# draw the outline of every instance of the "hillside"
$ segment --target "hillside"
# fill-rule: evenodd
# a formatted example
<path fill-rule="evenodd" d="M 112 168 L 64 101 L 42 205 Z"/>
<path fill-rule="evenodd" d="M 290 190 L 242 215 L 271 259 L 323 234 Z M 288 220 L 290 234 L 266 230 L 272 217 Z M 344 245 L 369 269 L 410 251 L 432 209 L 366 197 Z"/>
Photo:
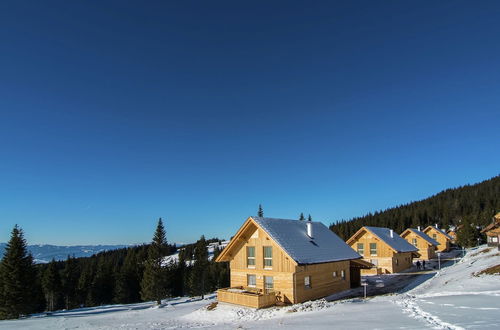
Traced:
<path fill-rule="evenodd" d="M 458 224 L 463 221 L 468 221 L 476 225 L 483 226 L 491 222 L 493 215 L 500 210 L 500 175 L 473 185 L 467 185 L 452 189 L 448 189 L 426 199 L 406 204 L 347 220 L 341 220 L 331 225 L 329 228 L 345 240 L 352 236 L 358 229 L 365 225 L 385 227 L 391 228 L 400 233 L 409 227 L 425 226 L 436 224 L 443 228 Z"/>
<path fill-rule="evenodd" d="M 204 300 L 184 297 L 165 300 L 163 306 L 159 307 L 150 302 L 125 305 L 111 305 L 54 312 L 49 315 L 41 314 L 19 320 L 0 321 L 0 329 L 97 329 L 101 330 L 122 329 L 166 329 L 189 328 L 230 329 L 240 328 L 247 329 L 331 329 L 333 324 L 338 329 L 421 329 L 425 328 L 444 329 L 466 329 L 470 328 L 497 329 L 500 325 L 498 314 L 500 307 L 500 283 L 497 275 L 480 275 L 482 271 L 500 265 L 500 256 L 498 251 L 483 246 L 478 249 L 468 250 L 466 256 L 454 264 L 450 262 L 440 271 L 430 271 L 419 276 L 401 291 L 392 295 L 383 295 L 364 300 L 357 298 L 330 302 L 324 299 L 283 307 L 273 307 L 259 310 L 233 305 L 220 304 L 210 310 L 206 307 L 215 300 L 214 294 Z M 381 277 L 389 278 L 393 275 L 385 275 Z"/>

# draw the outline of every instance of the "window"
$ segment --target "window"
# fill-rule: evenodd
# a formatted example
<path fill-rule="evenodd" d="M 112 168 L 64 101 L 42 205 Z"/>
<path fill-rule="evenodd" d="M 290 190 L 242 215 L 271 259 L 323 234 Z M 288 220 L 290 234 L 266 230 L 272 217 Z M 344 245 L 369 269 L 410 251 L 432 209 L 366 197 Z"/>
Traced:
<path fill-rule="evenodd" d="M 305 288 L 310 289 L 311 287 L 311 276 L 305 276 L 304 279 L 304 284 Z"/>
<path fill-rule="evenodd" d="M 251 246 L 248 246 L 247 249 L 247 267 L 255 268 L 255 247 Z"/>
<path fill-rule="evenodd" d="M 341 276 L 344 281 L 345 279 L 345 271 L 343 270 L 341 270 Z"/>
<path fill-rule="evenodd" d="M 417 239 L 415 238 L 412 239 L 412 243 L 416 248 L 417 246 Z"/>
<path fill-rule="evenodd" d="M 248 274 L 247 277 L 247 286 L 250 287 L 256 287 L 256 275 L 254 274 Z"/>
<path fill-rule="evenodd" d="M 395 265 L 399 265 L 399 260 L 397 259 L 395 259 Z"/>
<path fill-rule="evenodd" d="M 377 243 L 370 243 L 370 255 L 373 256 L 377 256 Z"/>
<path fill-rule="evenodd" d="M 434 233 L 433 232 L 432 237 L 435 241 L 437 239 L 437 235 L 438 234 Z"/>
<path fill-rule="evenodd" d="M 364 255 L 364 244 L 362 243 L 357 243 L 357 251 L 360 255 Z"/>
<path fill-rule="evenodd" d="M 333 277 L 336 278 L 338 276 L 337 271 L 334 271 L 333 273 Z"/>
<path fill-rule="evenodd" d="M 273 290 L 274 286 L 273 281 L 273 277 L 267 276 L 265 276 L 264 279 L 264 285 L 266 292 L 271 291 Z"/>
<path fill-rule="evenodd" d="M 264 268 L 272 268 L 272 247 L 269 246 L 265 246 L 263 247 L 264 251 Z"/>

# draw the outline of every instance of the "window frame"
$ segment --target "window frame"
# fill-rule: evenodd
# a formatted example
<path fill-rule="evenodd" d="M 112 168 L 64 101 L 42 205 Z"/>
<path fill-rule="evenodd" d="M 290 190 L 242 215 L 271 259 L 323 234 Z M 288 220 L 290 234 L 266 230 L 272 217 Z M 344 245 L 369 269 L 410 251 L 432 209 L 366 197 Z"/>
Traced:
<path fill-rule="evenodd" d="M 263 246 L 263 261 L 264 269 L 272 269 L 273 267 L 273 251 L 272 246 Z M 266 256 L 266 251 L 270 251 L 270 257 L 268 256 Z"/>
<path fill-rule="evenodd" d="M 256 274 L 247 274 L 247 286 L 250 287 L 255 288 L 257 286 L 256 283 Z M 253 279 L 254 284 L 250 284 L 250 278 L 254 278 Z"/>
<path fill-rule="evenodd" d="M 256 266 L 255 248 L 255 246 L 247 246 L 246 250 L 247 256 L 247 268 L 255 268 Z M 249 250 L 252 249 L 253 251 L 253 256 L 249 256 Z M 251 260 L 253 263 L 252 265 L 250 262 Z"/>
<path fill-rule="evenodd" d="M 357 253 L 361 255 L 364 255 L 364 243 L 357 243 Z"/>
<path fill-rule="evenodd" d="M 274 281 L 273 276 L 264 276 L 264 288 L 265 292 L 269 292 L 273 290 L 274 290 Z M 272 281 L 268 282 L 268 280 L 269 279 Z M 269 285 L 270 283 L 270 287 Z"/>
<path fill-rule="evenodd" d="M 312 276 L 308 275 L 304 277 L 304 288 L 306 289 L 310 289 L 312 288 L 311 283 L 311 277 Z"/>
<path fill-rule="evenodd" d="M 377 245 L 376 241 L 375 243 L 369 243 L 370 245 L 369 244 L 370 250 L 370 256 L 377 256 L 378 254 Z M 372 247 L 373 245 L 374 247 L 374 248 Z M 375 253 L 372 252 L 375 251 Z"/>

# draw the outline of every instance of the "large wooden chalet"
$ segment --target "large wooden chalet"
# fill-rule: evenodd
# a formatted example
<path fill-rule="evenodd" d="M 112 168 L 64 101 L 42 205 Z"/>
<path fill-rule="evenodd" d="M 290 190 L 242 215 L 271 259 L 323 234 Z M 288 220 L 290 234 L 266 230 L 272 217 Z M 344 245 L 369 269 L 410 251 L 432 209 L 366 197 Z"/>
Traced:
<path fill-rule="evenodd" d="M 420 227 L 416 229 L 409 228 L 404 231 L 400 236 L 408 242 L 414 246 L 418 248 L 419 255 L 421 260 L 428 260 L 436 258 L 436 250 L 439 243 L 421 231 Z"/>
<path fill-rule="evenodd" d="M 322 223 L 316 222 L 257 217 L 249 217 L 217 258 L 216 262 L 230 262 L 230 288 L 217 290 L 218 302 L 232 303 L 257 308 L 266 307 L 278 303 L 298 303 L 327 296 L 360 285 L 360 268 L 368 268 L 373 265 L 363 261 L 359 255 Z"/>
<path fill-rule="evenodd" d="M 488 247 L 489 246 L 499 246 L 500 248 L 500 212 L 493 217 L 493 222 L 484 228 L 481 232 L 486 234 Z"/>
<path fill-rule="evenodd" d="M 451 244 L 453 240 L 453 238 L 440 229 L 436 226 L 429 226 L 425 228 L 423 232 L 439 243 L 437 250 L 439 252 L 445 252 L 450 250 Z"/>
<path fill-rule="evenodd" d="M 413 262 L 413 257 L 419 257 L 418 248 L 410 244 L 391 229 L 387 228 L 364 226 L 355 233 L 346 243 L 353 249 L 363 256 L 364 260 L 376 266 L 370 269 L 363 269 L 361 274 L 372 274 L 395 273 L 400 272 L 412 266 Z"/>

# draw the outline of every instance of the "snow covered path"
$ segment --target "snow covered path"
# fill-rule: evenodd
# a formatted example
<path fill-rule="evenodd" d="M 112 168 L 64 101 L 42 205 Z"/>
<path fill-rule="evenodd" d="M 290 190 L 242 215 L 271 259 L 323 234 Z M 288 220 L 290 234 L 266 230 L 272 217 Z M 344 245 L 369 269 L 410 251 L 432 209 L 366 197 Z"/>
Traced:
<path fill-rule="evenodd" d="M 171 329 L 192 328 L 215 329 L 281 329 L 285 328 L 300 329 L 451 329 L 500 329 L 500 279 L 498 275 L 472 275 L 486 268 L 500 263 L 500 252 L 484 247 L 470 251 L 461 261 L 440 271 L 412 277 L 409 285 L 399 293 L 379 296 L 365 300 L 358 298 L 329 302 L 324 299 L 285 307 L 276 307 L 259 310 L 223 304 L 219 304 L 214 310 L 208 311 L 205 307 L 216 299 L 213 295 L 204 300 L 184 298 L 171 299 L 163 308 L 153 307 L 152 303 L 146 303 L 126 305 L 114 305 L 57 312 L 50 315 L 36 315 L 26 319 L 10 321 L 0 321 L 0 329 L 52 329 L 98 329 L 102 330 L 119 329 Z M 384 280 L 386 284 L 390 285 L 403 277 L 387 276 Z"/>

